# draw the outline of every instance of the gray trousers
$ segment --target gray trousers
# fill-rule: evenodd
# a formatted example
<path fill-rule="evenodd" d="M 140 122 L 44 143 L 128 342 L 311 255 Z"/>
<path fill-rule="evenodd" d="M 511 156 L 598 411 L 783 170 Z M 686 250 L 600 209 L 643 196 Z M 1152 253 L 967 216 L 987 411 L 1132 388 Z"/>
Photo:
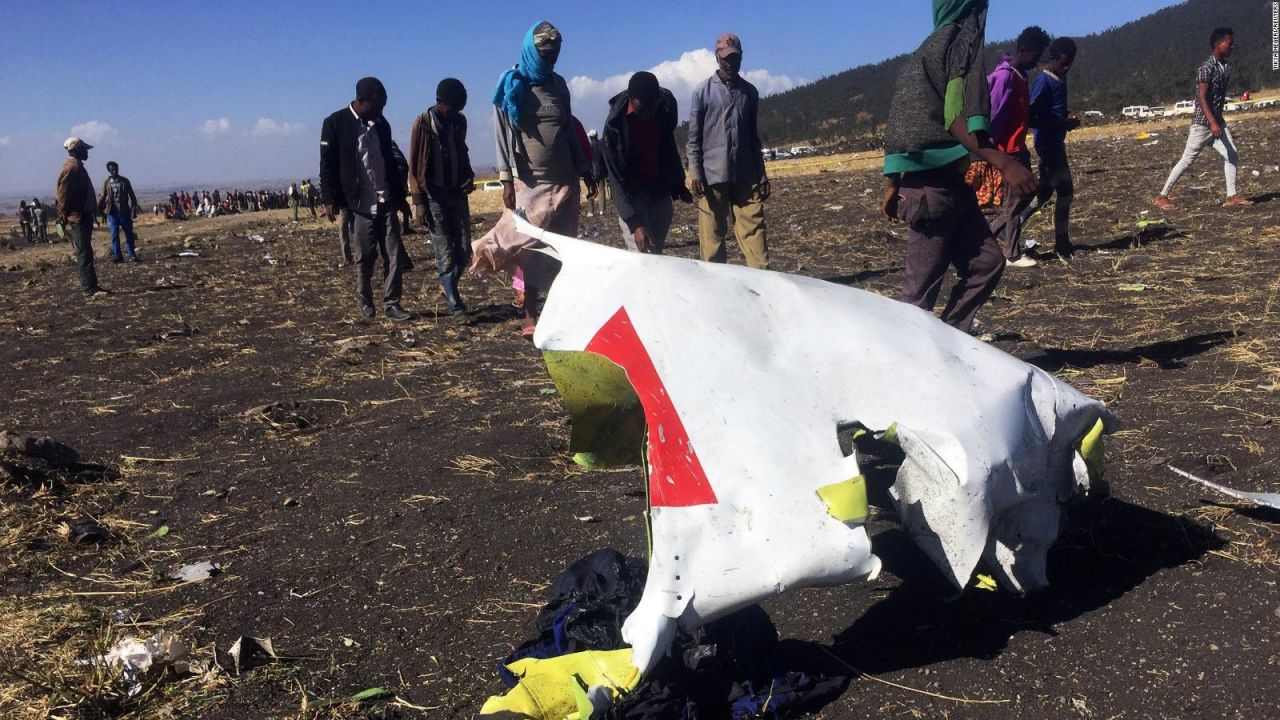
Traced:
<path fill-rule="evenodd" d="M 383 308 L 400 303 L 402 288 L 402 275 L 407 256 L 403 248 L 398 215 L 390 205 L 380 205 L 376 214 L 371 215 L 352 211 L 354 252 L 357 266 L 357 294 L 363 304 L 373 304 L 372 281 L 374 265 L 381 257 L 384 280 L 383 289 Z"/>
<path fill-rule="evenodd" d="M 1192 165 L 1203 149 L 1210 146 L 1224 158 L 1224 171 L 1228 197 L 1237 195 L 1237 186 L 1238 152 L 1232 135 L 1224 123 L 1222 127 L 1223 133 L 1221 138 L 1214 138 L 1207 125 L 1192 124 L 1182 156 L 1171 172 L 1161 192 L 1161 196 L 1167 196 L 1183 173 Z"/>
<path fill-rule="evenodd" d="M 1001 212 L 992 228 L 1006 259 L 1010 261 L 1018 260 L 1023 255 L 1023 244 L 1021 238 L 1023 222 L 1021 214 L 1032 202 L 1035 196 L 1020 196 L 1006 180 L 1004 184 L 1004 202 Z M 1030 152 L 1025 150 L 1011 156 L 1027 169 L 1031 170 Z"/>
<path fill-rule="evenodd" d="M 920 173 L 905 173 L 901 181 L 898 216 L 909 228 L 904 284 L 898 299 L 931 312 L 935 306 L 948 265 L 954 266 L 958 277 L 942 313 L 943 321 L 965 332 L 971 329 L 976 312 L 992 294 L 1005 268 L 1004 256 L 979 206 L 974 191 L 965 183 L 962 175 L 951 170 L 942 169 Z"/>
<path fill-rule="evenodd" d="M 94 254 L 91 242 L 91 238 L 94 225 L 93 216 L 89 213 L 83 213 L 79 222 L 75 223 L 68 223 L 67 228 L 75 254 L 77 267 L 80 279 L 81 290 L 86 293 L 92 292 L 98 289 L 98 281 L 96 273 Z"/>
<path fill-rule="evenodd" d="M 656 191 L 628 194 L 628 199 L 637 214 L 633 221 L 636 225 L 645 227 L 650 237 L 651 245 L 647 252 L 659 255 L 663 253 L 667 236 L 673 216 L 673 203 L 669 193 L 660 190 Z M 629 228 L 626 221 L 620 218 L 619 222 L 625 244 L 630 251 L 642 251 Z"/>

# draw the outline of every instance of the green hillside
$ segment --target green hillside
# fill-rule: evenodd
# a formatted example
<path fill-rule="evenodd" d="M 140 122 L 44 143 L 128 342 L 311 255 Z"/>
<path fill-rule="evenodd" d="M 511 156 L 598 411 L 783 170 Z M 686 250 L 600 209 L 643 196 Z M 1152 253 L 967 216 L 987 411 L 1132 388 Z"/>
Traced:
<path fill-rule="evenodd" d="M 1232 59 L 1234 94 L 1263 84 L 1276 85 L 1270 66 L 1271 3 L 1264 0 L 1191 0 L 1094 35 L 1075 38 L 1080 51 L 1070 79 L 1073 107 L 1080 110 L 1098 109 L 1112 117 L 1126 104 L 1168 104 L 1193 97 L 1195 68 L 1209 54 L 1208 37 L 1214 26 L 1230 26 L 1236 31 L 1236 49 Z M 760 101 L 760 131 L 766 147 L 801 143 L 840 144 L 862 139 L 859 144 L 878 145 L 877 127 L 885 121 L 893 88 L 906 54 L 872 65 L 860 66 Z M 993 67 L 1012 41 L 988 44 L 988 67 Z"/>

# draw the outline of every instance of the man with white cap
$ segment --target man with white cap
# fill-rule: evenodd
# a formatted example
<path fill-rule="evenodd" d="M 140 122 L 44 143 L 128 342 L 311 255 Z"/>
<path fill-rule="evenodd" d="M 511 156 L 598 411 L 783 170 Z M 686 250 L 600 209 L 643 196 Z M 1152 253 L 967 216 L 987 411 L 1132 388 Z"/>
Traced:
<path fill-rule="evenodd" d="M 98 285 L 91 239 L 98 204 L 92 181 L 83 165 L 92 146 L 77 137 L 70 137 L 63 144 L 69 155 L 61 171 L 56 185 L 57 223 L 66 228 L 75 251 L 82 292 L 90 298 L 105 292 Z"/>
<path fill-rule="evenodd" d="M 741 75 L 742 45 L 737 35 L 725 32 L 716 40 L 715 53 L 719 70 L 694 90 L 691 106 L 687 147 L 688 166 L 693 194 L 699 197 L 699 241 L 701 258 L 705 261 L 724 263 L 727 259 L 724 243 L 731 218 L 736 239 L 748 265 L 755 268 L 768 269 L 767 241 L 763 202 L 770 196 L 770 185 L 766 175 L 757 124 L 758 90 Z"/>

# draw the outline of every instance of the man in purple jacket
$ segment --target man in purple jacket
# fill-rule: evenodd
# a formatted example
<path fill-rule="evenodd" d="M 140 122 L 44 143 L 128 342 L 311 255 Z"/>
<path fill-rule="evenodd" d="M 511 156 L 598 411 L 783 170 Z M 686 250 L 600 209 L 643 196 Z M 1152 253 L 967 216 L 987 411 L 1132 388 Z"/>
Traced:
<path fill-rule="evenodd" d="M 1023 29 L 1017 40 L 1017 49 L 1014 55 L 1005 54 L 1003 61 L 988 76 L 991 100 L 990 137 L 999 150 L 1012 157 L 1026 169 L 1031 170 L 1031 157 L 1026 143 L 1030 98 L 1027 73 L 1038 65 L 1050 41 L 1048 34 L 1037 25 Z M 1035 266 L 1038 262 L 1022 253 L 1020 212 L 1031 202 L 1033 196 L 1020 196 L 1006 183 L 1001 216 L 992 227 L 1009 266 L 1022 268 Z"/>

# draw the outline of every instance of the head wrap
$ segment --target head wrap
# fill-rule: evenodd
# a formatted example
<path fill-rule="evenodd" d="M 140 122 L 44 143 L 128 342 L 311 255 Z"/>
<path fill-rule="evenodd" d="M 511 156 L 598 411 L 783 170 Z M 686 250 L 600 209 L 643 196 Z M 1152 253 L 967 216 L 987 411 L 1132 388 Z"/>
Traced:
<path fill-rule="evenodd" d="M 947 24 L 955 23 L 971 11 L 976 12 L 986 8 L 989 0 L 933 0 L 933 7 L 934 29 L 936 30 Z"/>
<path fill-rule="evenodd" d="M 530 85 L 542 84 L 550 80 L 553 74 L 553 64 L 544 59 L 538 51 L 535 35 L 541 35 L 544 39 L 549 35 L 548 30 L 556 30 L 550 23 L 541 22 L 530 27 L 522 42 L 519 64 L 514 68 L 507 70 L 500 78 L 492 99 L 493 104 L 504 112 L 514 122 L 518 122 L 521 106 Z M 557 30 L 554 37 L 560 37 Z"/>

